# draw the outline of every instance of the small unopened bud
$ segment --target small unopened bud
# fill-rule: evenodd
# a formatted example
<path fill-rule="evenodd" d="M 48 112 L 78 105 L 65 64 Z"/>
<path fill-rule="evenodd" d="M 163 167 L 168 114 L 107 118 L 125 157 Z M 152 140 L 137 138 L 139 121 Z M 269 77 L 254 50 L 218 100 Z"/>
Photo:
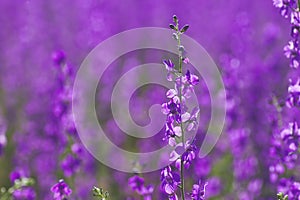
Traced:
<path fill-rule="evenodd" d="M 175 33 L 173 33 L 172 36 L 177 42 L 178 39 L 178 35 Z"/>
<path fill-rule="evenodd" d="M 187 23 L 186 25 L 184 25 L 180 31 L 182 33 L 186 32 L 188 30 L 189 26 Z"/>
<path fill-rule="evenodd" d="M 176 28 L 173 24 L 170 24 L 169 27 L 173 30 L 177 29 Z"/>
<path fill-rule="evenodd" d="M 60 51 L 57 51 L 52 54 L 52 58 L 55 64 L 59 66 L 63 64 L 64 64 L 66 57 L 65 53 L 63 51 L 59 50 Z"/>
<path fill-rule="evenodd" d="M 182 53 L 184 53 L 185 50 L 184 45 L 183 47 L 182 45 L 178 47 L 178 50 Z"/>
<path fill-rule="evenodd" d="M 173 20 L 176 24 L 178 21 L 178 19 L 176 15 L 173 15 Z"/>
<path fill-rule="evenodd" d="M 189 64 L 190 62 L 189 58 L 185 57 L 187 58 L 183 58 L 183 61 L 185 64 Z"/>

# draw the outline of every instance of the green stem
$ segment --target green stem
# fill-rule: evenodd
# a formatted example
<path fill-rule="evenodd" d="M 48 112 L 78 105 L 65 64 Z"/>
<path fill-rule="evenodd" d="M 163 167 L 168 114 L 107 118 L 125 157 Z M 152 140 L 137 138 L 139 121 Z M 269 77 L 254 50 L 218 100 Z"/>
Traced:
<path fill-rule="evenodd" d="M 185 200 L 184 185 L 184 167 L 183 158 L 181 157 L 180 175 L 181 181 L 181 185 L 180 190 L 181 188 L 181 194 L 182 200 Z M 182 56 L 180 50 L 179 53 L 179 64 L 180 82 L 179 94 L 180 106 L 182 103 L 182 69 Z M 182 134 L 181 138 L 182 140 L 183 147 L 185 150 L 185 143 L 184 134 L 183 125 L 181 121 L 180 125 Z M 181 45 L 180 34 L 178 23 L 176 24 L 178 39 L 178 49 Z"/>

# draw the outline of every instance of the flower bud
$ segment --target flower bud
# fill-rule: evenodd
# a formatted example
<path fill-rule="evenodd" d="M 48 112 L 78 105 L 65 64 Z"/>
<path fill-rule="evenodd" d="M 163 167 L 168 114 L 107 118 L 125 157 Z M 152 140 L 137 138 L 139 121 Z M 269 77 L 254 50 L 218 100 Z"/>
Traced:
<path fill-rule="evenodd" d="M 176 15 L 173 15 L 173 20 L 175 23 L 178 22 L 178 19 Z"/>
<path fill-rule="evenodd" d="M 180 31 L 182 33 L 186 32 L 188 30 L 189 26 L 187 23 L 186 25 L 184 25 Z"/>
<path fill-rule="evenodd" d="M 178 35 L 175 33 L 173 33 L 172 36 L 177 42 L 178 39 Z"/>
<path fill-rule="evenodd" d="M 176 30 L 176 27 L 172 24 L 169 25 L 169 26 L 172 30 Z"/>

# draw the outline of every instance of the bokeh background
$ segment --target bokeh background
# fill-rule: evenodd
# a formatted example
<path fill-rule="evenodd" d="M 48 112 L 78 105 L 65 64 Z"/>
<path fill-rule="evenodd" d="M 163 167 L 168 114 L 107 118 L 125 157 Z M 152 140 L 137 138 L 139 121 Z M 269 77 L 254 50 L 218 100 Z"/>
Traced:
<path fill-rule="evenodd" d="M 283 56 L 283 48 L 290 38 L 289 20 L 283 18 L 270 0 L 254 0 L 250 1 L 232 0 L 192 0 L 186 1 L 172 0 L 100 0 L 20 1 L 0 0 L 0 105 L 1 129 L 6 138 L 0 145 L 0 186 L 7 187 L 11 186 L 10 174 L 16 171 L 27 177 L 33 177 L 36 182 L 34 189 L 36 193 L 36 199 L 52 199 L 50 188 L 61 178 L 65 179 L 73 190 L 72 199 L 92 199 L 91 192 L 92 185 L 98 185 L 108 190 L 113 199 L 124 199 L 135 196 L 128 186 L 128 178 L 133 175 L 113 170 L 101 164 L 86 151 L 80 142 L 73 124 L 70 103 L 72 88 L 72 81 L 81 62 L 96 45 L 110 36 L 129 29 L 141 27 L 168 27 L 173 15 L 177 15 L 182 25 L 188 23 L 190 27 L 187 33 L 205 48 L 217 64 L 222 74 L 227 91 L 228 106 L 226 126 L 220 140 L 208 157 L 197 160 L 186 173 L 188 187 L 199 178 L 208 181 L 207 192 L 208 199 L 276 199 L 277 187 L 270 179 L 269 167 L 273 160 L 269 155 L 276 111 L 275 100 L 280 104 L 285 101 L 288 83 L 289 61 Z M 123 148 L 133 151 L 146 151 L 164 144 L 159 133 L 152 142 L 138 141 L 121 132 L 112 119 L 108 106 L 109 94 L 118 78 L 133 66 L 152 61 L 161 62 L 160 52 L 148 50 L 129 54 L 116 61 L 101 80 L 102 84 L 98 91 L 97 102 L 101 102 L 97 108 L 100 124 L 104 127 L 112 141 Z M 146 112 L 153 103 L 164 103 L 166 88 L 147 86 L 137 92 L 132 98 L 132 114 L 137 123 L 147 124 L 148 117 Z M 201 143 L 209 117 L 209 98 L 205 84 L 201 83 L 196 90 L 201 106 L 201 122 L 197 141 Z M 160 171 L 142 175 L 147 183 L 155 186 L 153 199 L 167 199 L 160 190 Z M 62 69 L 61 63 L 67 64 Z"/>

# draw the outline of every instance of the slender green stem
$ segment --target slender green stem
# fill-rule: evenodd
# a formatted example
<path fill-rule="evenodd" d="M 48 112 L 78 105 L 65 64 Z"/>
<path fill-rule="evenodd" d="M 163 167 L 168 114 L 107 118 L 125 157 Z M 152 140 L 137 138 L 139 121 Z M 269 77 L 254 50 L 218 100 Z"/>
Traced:
<path fill-rule="evenodd" d="M 181 157 L 180 175 L 181 181 L 181 188 L 180 186 L 181 192 L 181 196 L 182 200 L 185 200 L 184 183 L 184 167 L 183 158 Z M 181 107 L 182 101 L 182 56 L 180 50 L 179 53 L 179 70 L 178 70 L 180 74 L 180 80 L 179 95 L 180 105 Z M 180 124 L 182 135 L 181 137 L 183 146 L 185 150 L 185 146 L 184 131 L 182 121 Z M 177 22 L 176 26 L 177 30 L 178 42 L 178 49 L 180 48 L 181 44 L 180 36 L 181 34 L 179 30 L 179 27 Z"/>

